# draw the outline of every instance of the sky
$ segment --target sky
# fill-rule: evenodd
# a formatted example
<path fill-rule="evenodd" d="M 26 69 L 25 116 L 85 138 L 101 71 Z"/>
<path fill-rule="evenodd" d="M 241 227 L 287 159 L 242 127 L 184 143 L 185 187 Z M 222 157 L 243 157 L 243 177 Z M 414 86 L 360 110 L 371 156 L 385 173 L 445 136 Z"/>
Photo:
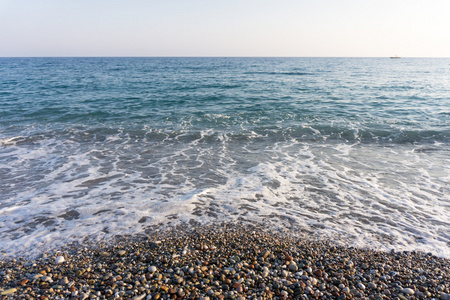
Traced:
<path fill-rule="evenodd" d="M 450 57 L 450 0 L 261 0 L 38 0 L 0 0 L 0 57 L 71 56 L 234 56 L 319 57 L 384 57 L 398 55 L 404 57 Z"/>

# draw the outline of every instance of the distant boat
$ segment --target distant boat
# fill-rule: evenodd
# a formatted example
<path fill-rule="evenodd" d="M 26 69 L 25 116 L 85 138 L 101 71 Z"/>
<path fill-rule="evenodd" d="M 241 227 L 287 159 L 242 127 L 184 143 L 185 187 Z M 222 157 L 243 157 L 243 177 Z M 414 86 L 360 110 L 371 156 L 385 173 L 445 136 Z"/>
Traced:
<path fill-rule="evenodd" d="M 396 55 L 397 56 L 389 57 L 392 59 L 398 59 L 402 58 L 400 57 Z"/>

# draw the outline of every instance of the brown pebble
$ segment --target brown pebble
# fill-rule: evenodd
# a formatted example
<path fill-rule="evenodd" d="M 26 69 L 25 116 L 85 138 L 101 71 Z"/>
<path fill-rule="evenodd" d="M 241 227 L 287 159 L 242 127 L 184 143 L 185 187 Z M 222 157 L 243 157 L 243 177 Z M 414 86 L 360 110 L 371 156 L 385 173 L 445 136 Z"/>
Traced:
<path fill-rule="evenodd" d="M 292 261 L 293 259 L 293 257 L 286 253 L 285 256 L 285 260 L 288 261 Z"/>
<path fill-rule="evenodd" d="M 316 275 L 318 277 L 322 277 L 323 273 L 322 275 L 322 270 L 318 269 L 313 272 L 315 276 Z"/>
<path fill-rule="evenodd" d="M 242 286 L 240 283 L 235 282 L 235 283 L 232 284 L 232 287 L 236 289 Z"/>
<path fill-rule="evenodd" d="M 161 286 L 160 289 L 166 292 L 170 289 L 166 286 Z"/>
<path fill-rule="evenodd" d="M 299 284 L 300 288 L 305 289 L 306 287 L 306 283 L 303 281 L 299 281 Z"/>

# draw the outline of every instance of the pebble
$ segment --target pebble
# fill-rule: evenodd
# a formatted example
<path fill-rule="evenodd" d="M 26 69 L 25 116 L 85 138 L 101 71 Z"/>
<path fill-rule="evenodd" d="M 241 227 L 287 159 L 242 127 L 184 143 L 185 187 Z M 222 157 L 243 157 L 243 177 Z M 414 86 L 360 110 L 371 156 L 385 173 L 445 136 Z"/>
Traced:
<path fill-rule="evenodd" d="M 68 278 L 66 277 L 64 277 L 58 282 L 62 285 L 67 285 L 69 282 Z"/>
<path fill-rule="evenodd" d="M 65 260 L 64 256 L 58 256 L 57 258 L 56 256 L 55 263 L 56 264 L 60 264 L 64 262 Z"/>
<path fill-rule="evenodd" d="M 377 285 L 375 283 L 371 282 L 368 283 L 368 288 L 371 289 L 376 289 L 377 287 Z"/>
<path fill-rule="evenodd" d="M 410 295 L 414 295 L 414 290 L 410 288 L 404 288 L 402 291 L 402 293 Z"/>
<path fill-rule="evenodd" d="M 4 291 L 0 292 L 0 295 L 7 295 L 15 293 L 17 290 L 16 288 L 11 288 L 9 289 L 8 289 Z"/>
<path fill-rule="evenodd" d="M 440 298 L 438 299 L 443 300 L 450 300 L 450 293 L 441 293 L 440 296 Z"/>
<path fill-rule="evenodd" d="M 299 269 L 298 268 L 295 264 L 290 263 L 292 264 L 289 264 L 288 269 L 293 272 L 295 272 Z"/>
<path fill-rule="evenodd" d="M 45 282 L 49 282 L 52 283 L 53 281 L 51 277 L 49 276 L 42 276 L 41 279 L 41 281 Z"/>
<path fill-rule="evenodd" d="M 35 260 L 20 259 L 12 260 L 0 260 L 0 300 L 11 300 L 21 296 L 25 299 L 131 299 L 135 300 L 152 299 L 240 299 L 348 299 L 353 298 L 382 300 L 386 299 L 429 298 L 449 300 L 450 286 L 450 260 L 418 252 L 410 253 L 389 253 L 337 246 L 330 241 L 313 241 L 280 233 L 268 232 L 257 225 L 238 226 L 231 224 L 223 224 L 219 226 L 205 226 L 201 228 L 174 228 L 151 233 L 146 237 L 122 238 L 109 245 L 90 248 L 75 245 Z M 65 263 L 58 263 L 58 257 L 69 258 Z"/>
<path fill-rule="evenodd" d="M 323 274 L 322 270 L 318 269 L 319 270 L 316 270 L 313 272 L 315 276 L 316 275 L 318 277 L 322 277 L 323 275 Z"/>

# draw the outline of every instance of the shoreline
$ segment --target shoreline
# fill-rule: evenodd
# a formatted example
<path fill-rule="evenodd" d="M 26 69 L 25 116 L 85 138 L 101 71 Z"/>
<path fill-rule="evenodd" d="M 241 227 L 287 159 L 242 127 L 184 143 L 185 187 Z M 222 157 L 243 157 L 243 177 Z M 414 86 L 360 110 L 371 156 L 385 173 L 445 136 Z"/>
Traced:
<path fill-rule="evenodd" d="M 0 260 L 0 299 L 187 299 L 341 299 L 359 298 L 364 299 L 450 299 L 450 260 L 421 252 L 385 252 L 341 246 L 331 241 L 310 240 L 278 232 L 270 232 L 256 226 L 224 224 L 194 228 L 181 228 L 158 231 L 148 237 L 138 236 L 127 236 L 118 238 L 111 244 L 96 244 L 89 247 L 73 245 L 32 261 L 19 257 Z"/>

